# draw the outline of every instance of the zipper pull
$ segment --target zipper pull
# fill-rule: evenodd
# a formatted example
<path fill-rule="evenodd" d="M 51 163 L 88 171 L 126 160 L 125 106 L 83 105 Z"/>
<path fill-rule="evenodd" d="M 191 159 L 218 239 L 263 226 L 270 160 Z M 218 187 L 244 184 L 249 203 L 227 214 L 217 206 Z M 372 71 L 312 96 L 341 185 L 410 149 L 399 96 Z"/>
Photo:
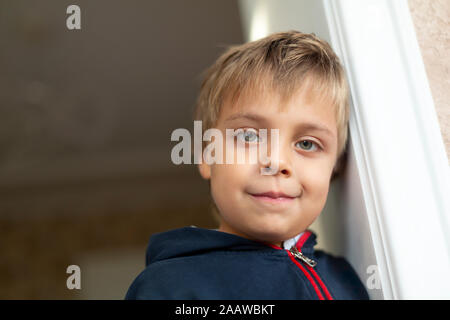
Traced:
<path fill-rule="evenodd" d="M 317 263 L 317 262 L 312 259 L 309 258 L 304 255 L 293 245 L 289 250 L 295 257 L 301 260 L 305 263 L 311 267 L 315 267 Z"/>

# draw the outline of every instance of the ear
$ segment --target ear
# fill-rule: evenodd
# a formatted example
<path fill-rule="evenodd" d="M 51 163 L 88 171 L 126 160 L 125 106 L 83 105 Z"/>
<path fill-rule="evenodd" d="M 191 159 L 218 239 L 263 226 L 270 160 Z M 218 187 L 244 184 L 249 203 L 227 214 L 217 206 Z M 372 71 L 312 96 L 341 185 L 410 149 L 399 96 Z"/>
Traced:
<path fill-rule="evenodd" d="M 203 161 L 202 163 L 198 164 L 198 167 L 200 174 L 204 180 L 209 180 L 211 176 L 211 166 L 207 164 Z"/>
<path fill-rule="evenodd" d="M 342 155 L 338 158 L 333 168 L 333 169 L 330 181 L 334 180 L 337 176 L 342 174 L 345 170 L 346 162 L 347 164 L 347 159 L 348 155 L 347 150 L 345 150 Z"/>
<path fill-rule="evenodd" d="M 332 173 L 330 177 L 330 182 L 333 181 L 334 181 L 334 180 L 337 176 L 339 173 L 334 167 Z"/>

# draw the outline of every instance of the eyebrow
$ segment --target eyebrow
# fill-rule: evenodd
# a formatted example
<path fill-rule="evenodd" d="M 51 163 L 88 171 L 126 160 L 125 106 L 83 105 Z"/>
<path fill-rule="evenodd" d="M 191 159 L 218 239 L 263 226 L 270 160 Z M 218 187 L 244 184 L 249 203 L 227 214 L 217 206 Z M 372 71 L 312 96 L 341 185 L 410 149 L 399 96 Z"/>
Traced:
<path fill-rule="evenodd" d="M 335 135 L 331 130 L 324 126 L 312 123 L 302 123 L 297 126 L 298 129 L 300 129 L 308 131 L 318 131 L 322 132 L 327 135 L 331 137 L 334 137 Z"/>
<path fill-rule="evenodd" d="M 232 115 L 225 120 L 225 122 L 230 122 L 239 119 L 246 119 L 261 123 L 267 123 L 267 119 L 265 117 L 252 113 L 237 113 Z M 326 127 L 325 126 L 313 123 L 299 123 L 295 126 L 297 130 L 316 131 L 320 131 L 332 137 L 334 137 L 335 136 L 331 130 L 330 130 Z"/>
<path fill-rule="evenodd" d="M 259 115 L 251 113 L 237 113 L 232 115 L 225 120 L 225 122 L 230 122 L 234 120 L 243 118 L 244 119 L 252 120 L 258 122 L 266 122 L 266 119 L 263 117 Z"/>

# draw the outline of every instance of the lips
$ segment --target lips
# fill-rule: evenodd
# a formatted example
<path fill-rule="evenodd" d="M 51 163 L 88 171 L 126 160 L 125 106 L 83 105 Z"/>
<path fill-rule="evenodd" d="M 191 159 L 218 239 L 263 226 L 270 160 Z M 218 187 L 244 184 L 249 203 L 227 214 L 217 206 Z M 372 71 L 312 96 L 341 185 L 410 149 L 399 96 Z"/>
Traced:
<path fill-rule="evenodd" d="M 288 195 L 282 192 L 269 191 L 269 192 L 260 193 L 256 194 L 251 194 L 252 197 L 258 200 L 269 203 L 288 203 L 293 201 L 298 196 L 294 196 Z"/>
<path fill-rule="evenodd" d="M 280 198 L 296 198 L 295 196 L 291 196 L 281 192 L 268 191 L 270 192 L 266 192 L 257 194 L 251 194 L 254 196 L 263 197 L 267 197 L 275 199 Z"/>

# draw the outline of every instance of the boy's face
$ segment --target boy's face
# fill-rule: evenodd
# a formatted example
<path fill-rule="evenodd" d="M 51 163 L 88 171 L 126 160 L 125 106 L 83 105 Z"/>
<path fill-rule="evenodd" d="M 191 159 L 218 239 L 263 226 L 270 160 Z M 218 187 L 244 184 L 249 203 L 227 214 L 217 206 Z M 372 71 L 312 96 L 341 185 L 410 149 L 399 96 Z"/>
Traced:
<path fill-rule="evenodd" d="M 278 168 L 274 175 L 261 175 L 261 169 L 265 167 L 261 162 L 251 163 L 247 160 L 245 164 L 237 163 L 236 155 L 238 147 L 237 142 L 233 144 L 235 160 L 232 164 L 225 163 L 209 165 L 204 162 L 198 166 L 203 178 L 210 179 L 211 193 L 219 212 L 220 218 L 219 230 L 254 240 L 262 241 L 278 245 L 283 241 L 293 237 L 306 229 L 319 215 L 325 204 L 329 188 L 330 179 L 337 156 L 337 126 L 333 108 L 327 99 L 317 99 L 305 90 L 300 89 L 288 100 L 284 110 L 279 111 L 280 103 L 279 96 L 275 94 L 244 96 L 232 107 L 227 100 L 222 108 L 215 128 L 220 129 L 225 139 L 227 129 L 245 129 L 250 142 L 243 143 L 246 149 L 255 148 L 258 142 L 254 135 L 260 129 L 267 129 L 269 146 L 271 129 L 279 129 L 279 137 L 278 162 L 271 164 Z M 267 192 L 283 193 L 286 197 L 274 197 L 274 195 L 260 195 Z M 224 140 L 224 159 L 228 149 Z"/>

